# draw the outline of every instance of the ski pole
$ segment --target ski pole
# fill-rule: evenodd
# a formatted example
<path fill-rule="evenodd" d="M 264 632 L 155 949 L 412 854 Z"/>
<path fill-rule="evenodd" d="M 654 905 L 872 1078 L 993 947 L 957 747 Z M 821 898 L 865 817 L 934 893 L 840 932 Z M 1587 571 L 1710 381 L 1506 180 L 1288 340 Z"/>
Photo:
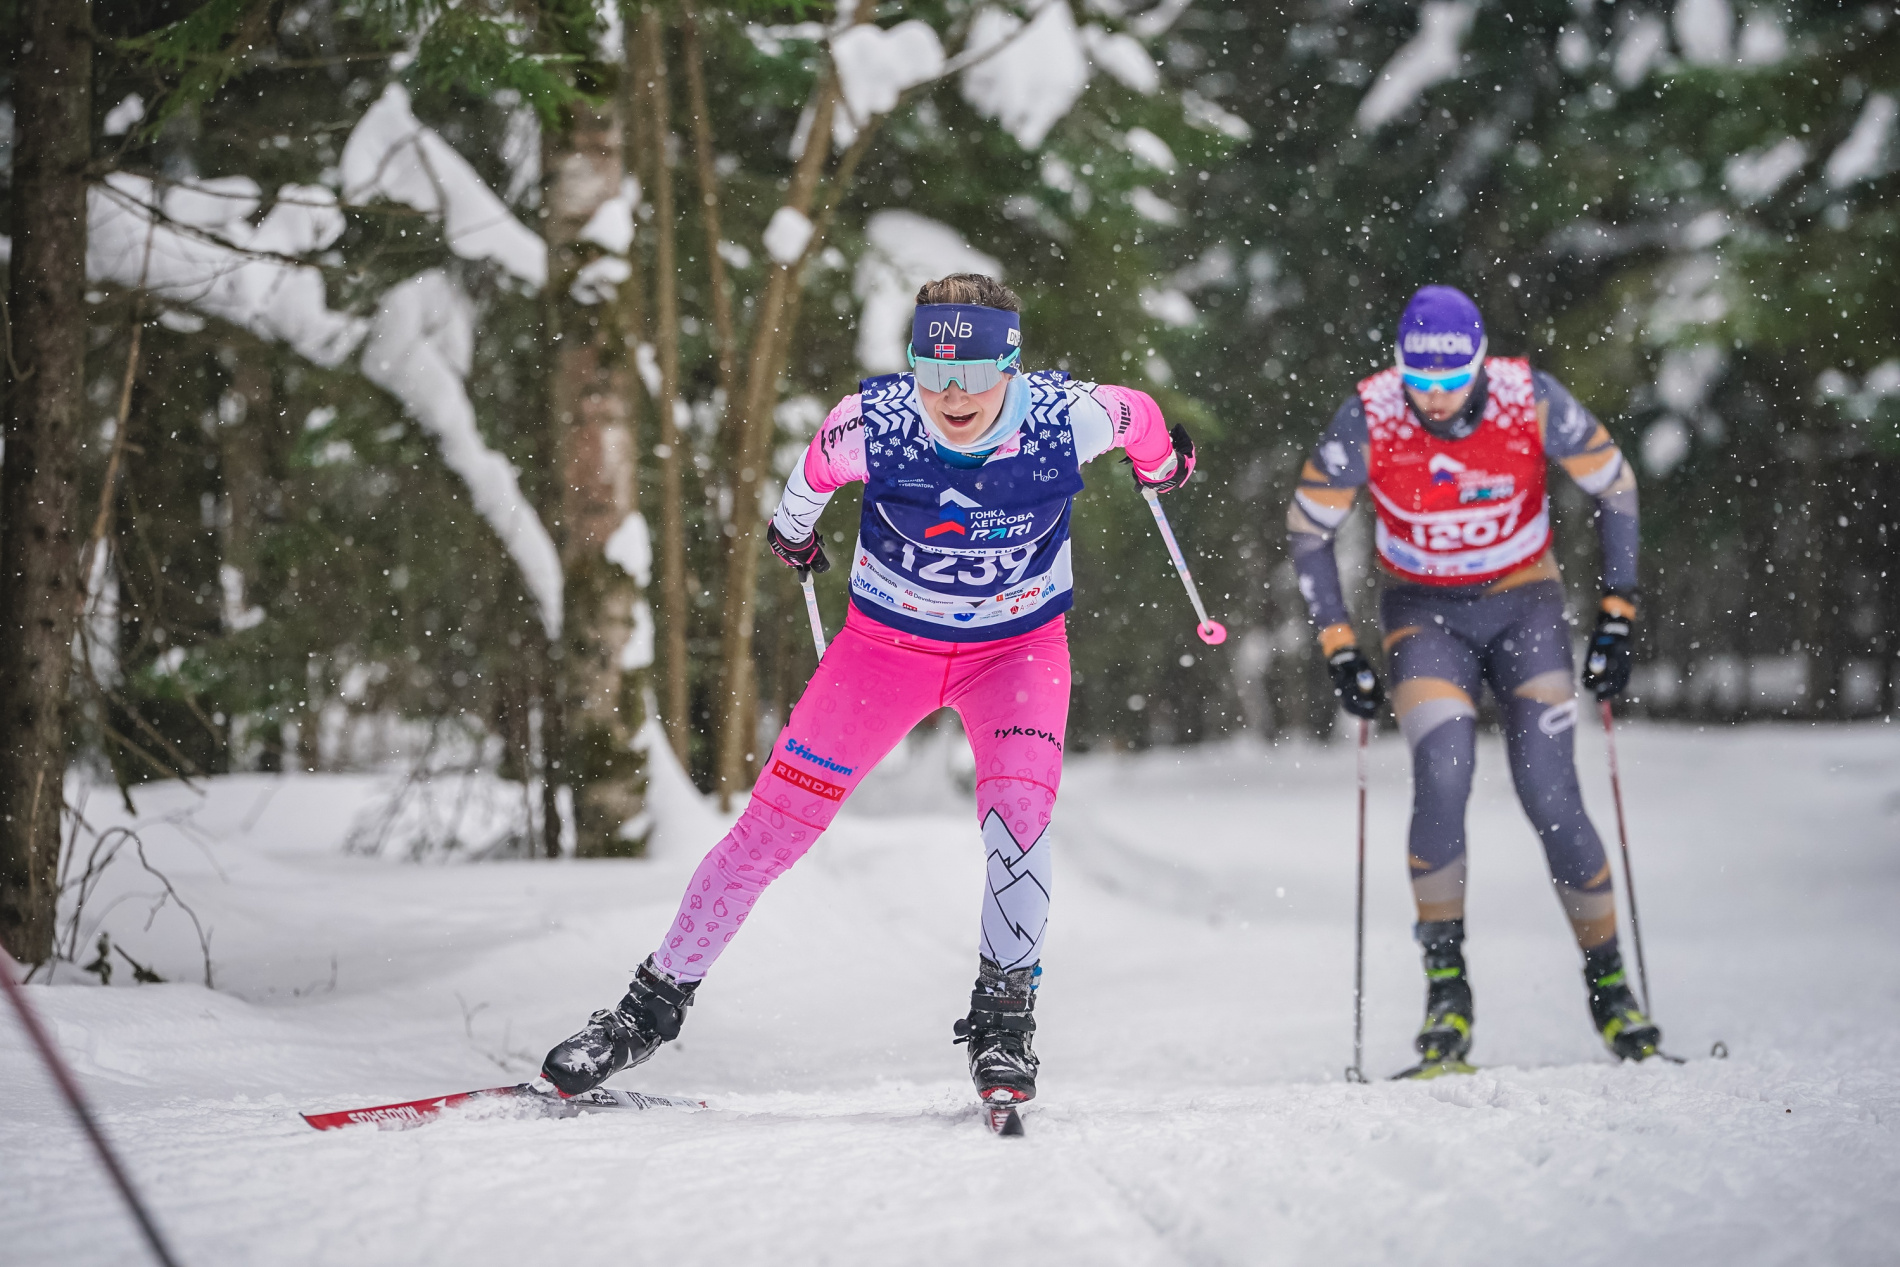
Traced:
<path fill-rule="evenodd" d="M 1353 1064 L 1344 1072 L 1348 1082 L 1366 1083 L 1362 1067 L 1363 980 L 1364 968 L 1366 849 L 1367 790 L 1368 782 L 1366 765 L 1371 722 L 1361 718 L 1359 725 L 1356 758 L 1357 805 L 1357 879 L 1356 888 L 1353 1051 Z"/>
<path fill-rule="evenodd" d="M 825 653 L 827 644 L 810 568 L 800 568 L 799 573 L 806 604 L 812 636 L 818 658 L 822 659 Z"/>
<path fill-rule="evenodd" d="M 153 1256 L 164 1267 L 177 1267 L 177 1261 L 171 1253 L 152 1216 L 141 1199 L 86 1103 L 77 1082 L 14 977 L 11 955 L 0 946 L 0 984 L 33 1044 L 142 1231 Z"/>
<path fill-rule="evenodd" d="M 1643 1008 L 1653 1016 L 1653 1005 L 1647 980 L 1643 948 L 1627 831 L 1616 752 L 1612 709 L 1609 699 L 1600 701 L 1601 716 L 1606 738 L 1610 779 L 1617 821 L 1626 891 L 1629 903 L 1631 932 L 1635 948 Z"/>
<path fill-rule="evenodd" d="M 1153 515 L 1170 555 L 1175 568 L 1184 586 L 1199 619 L 1197 634 L 1206 645 L 1218 645 L 1226 640 L 1227 632 L 1223 625 L 1209 618 L 1180 548 L 1154 489 L 1143 488 L 1142 492 Z"/>

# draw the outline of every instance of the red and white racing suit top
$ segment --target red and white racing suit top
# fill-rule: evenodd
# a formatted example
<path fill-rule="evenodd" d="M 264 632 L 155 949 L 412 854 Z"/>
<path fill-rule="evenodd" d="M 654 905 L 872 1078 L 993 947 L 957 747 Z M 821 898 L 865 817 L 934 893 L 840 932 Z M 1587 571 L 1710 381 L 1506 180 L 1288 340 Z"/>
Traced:
<path fill-rule="evenodd" d="M 1515 358 L 1487 358 L 1488 400 L 1479 426 L 1463 439 L 1442 439 L 1427 431 L 1409 412 L 1399 370 L 1390 368 L 1357 384 L 1369 434 L 1368 481 L 1377 511 L 1376 546 L 1383 565 L 1404 580 L 1433 585 L 1472 585 L 1496 579 L 1538 557 L 1551 539 L 1545 455 L 1529 361 Z"/>

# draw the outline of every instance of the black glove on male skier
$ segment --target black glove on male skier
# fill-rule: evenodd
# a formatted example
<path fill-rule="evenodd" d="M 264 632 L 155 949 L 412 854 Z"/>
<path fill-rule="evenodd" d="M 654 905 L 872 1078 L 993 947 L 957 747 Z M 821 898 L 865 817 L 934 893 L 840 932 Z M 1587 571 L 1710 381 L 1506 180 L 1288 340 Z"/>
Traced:
<path fill-rule="evenodd" d="M 1582 686 L 1600 700 L 1608 700 L 1622 692 L 1628 686 L 1633 662 L 1631 636 L 1636 610 L 1633 594 L 1611 591 L 1604 596 L 1585 658 Z"/>
<path fill-rule="evenodd" d="M 1327 662 L 1335 693 L 1344 709 L 1355 716 L 1368 720 L 1375 719 L 1385 699 L 1385 692 L 1371 663 L 1355 644 L 1342 648 L 1331 655 Z"/>
<path fill-rule="evenodd" d="M 775 526 L 769 524 L 767 530 L 768 543 L 775 554 L 789 567 L 799 570 L 822 574 L 830 569 L 831 564 L 816 533 L 803 541 L 793 542 L 784 537 Z"/>

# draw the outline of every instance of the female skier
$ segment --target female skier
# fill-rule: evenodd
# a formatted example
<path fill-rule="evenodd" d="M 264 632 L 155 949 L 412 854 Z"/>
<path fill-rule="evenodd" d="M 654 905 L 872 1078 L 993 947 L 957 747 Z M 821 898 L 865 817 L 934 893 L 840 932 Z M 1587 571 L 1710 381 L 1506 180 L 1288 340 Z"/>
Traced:
<path fill-rule="evenodd" d="M 1621 968 L 1611 874 L 1601 842 L 1585 812 L 1572 759 L 1577 710 L 1562 580 L 1551 551 L 1545 460 L 1554 459 L 1596 501 L 1604 586 L 1582 684 L 1602 700 L 1616 695 L 1629 681 L 1638 543 L 1636 480 L 1604 426 L 1556 381 L 1521 358 L 1487 357 L 1484 324 L 1474 301 L 1453 287 L 1427 286 L 1413 296 L 1398 326 L 1396 366 L 1365 379 L 1339 409 L 1304 468 L 1288 521 L 1293 559 L 1342 707 L 1362 718 L 1374 718 L 1385 694 L 1348 621 L 1332 540 L 1363 484 L 1376 503 L 1376 553 L 1389 576 L 1380 607 L 1385 649 L 1391 658 L 1395 710 L 1413 758 L 1414 794 L 1408 855 L 1428 988 L 1416 1075 L 1461 1069 L 1472 1040 L 1473 1003 L 1464 963 L 1465 808 L 1472 784 L 1478 693 L 1487 680 L 1501 709 L 1515 791 L 1542 840 L 1554 885 L 1582 951 L 1591 1015 L 1607 1046 L 1620 1058 L 1641 1060 L 1656 1052 L 1660 1033 L 1638 1008 Z"/>
<path fill-rule="evenodd" d="M 1194 448 L 1182 427 L 1170 433 L 1155 402 L 1140 390 L 1072 381 L 1062 372 L 1021 370 L 1020 300 L 1007 287 L 978 274 L 954 274 L 918 292 L 908 372 L 866 380 L 828 415 L 789 480 L 766 535 L 786 566 L 822 572 L 830 567 L 815 526 L 832 493 L 851 481 L 866 483 L 851 576 L 852 608 L 777 740 L 739 821 L 699 864 L 673 922 L 620 1001 L 549 1052 L 542 1072 L 562 1094 L 575 1095 L 644 1060 L 677 1034 L 694 993 L 766 887 L 811 848 L 859 781 L 922 719 L 944 705 L 958 711 L 975 754 L 977 812 L 987 857 L 988 886 L 981 918 L 979 969 L 967 1017 L 955 1023 L 980 1098 L 1001 1105 L 1035 1096 L 1034 1001 L 1049 900 L 1051 846 L 1046 834 L 1060 780 L 1071 676 L 1064 613 L 1072 604 L 1069 522 L 1081 464 L 1119 446 L 1141 486 L 1166 492 L 1185 483 L 1194 466 Z"/>

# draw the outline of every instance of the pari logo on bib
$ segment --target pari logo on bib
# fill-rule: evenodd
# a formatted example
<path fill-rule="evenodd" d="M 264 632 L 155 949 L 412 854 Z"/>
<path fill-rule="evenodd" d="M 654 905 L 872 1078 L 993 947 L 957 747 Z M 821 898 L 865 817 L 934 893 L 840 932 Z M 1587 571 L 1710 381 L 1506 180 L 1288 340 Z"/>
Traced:
<path fill-rule="evenodd" d="M 968 537 L 969 511 L 981 508 L 979 502 L 950 487 L 941 491 L 939 498 L 941 521 L 925 530 L 926 540 L 948 533 Z"/>

